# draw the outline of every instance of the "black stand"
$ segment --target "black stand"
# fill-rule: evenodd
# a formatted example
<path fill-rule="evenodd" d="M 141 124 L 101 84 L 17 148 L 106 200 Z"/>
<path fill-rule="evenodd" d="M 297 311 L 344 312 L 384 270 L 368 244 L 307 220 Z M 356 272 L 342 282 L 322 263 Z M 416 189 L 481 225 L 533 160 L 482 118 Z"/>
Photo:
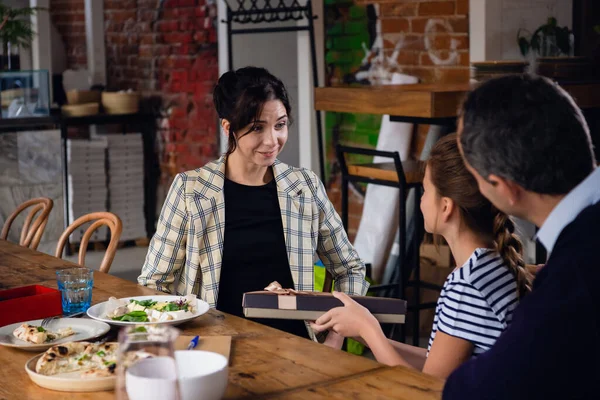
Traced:
<path fill-rule="evenodd" d="M 399 206 L 398 265 L 391 278 L 392 283 L 371 286 L 368 292 L 377 293 L 384 297 L 406 299 L 406 287 L 414 287 L 414 293 L 407 311 L 413 313 L 413 346 L 419 346 L 419 333 L 420 311 L 436 307 L 436 303 L 421 303 L 420 292 L 421 288 L 431 290 L 440 291 L 441 287 L 421 280 L 420 273 L 420 246 L 423 235 L 423 222 L 419 206 L 422 183 L 409 183 L 406 179 L 399 153 L 338 145 L 336 151 L 341 168 L 342 176 L 341 188 L 342 192 L 342 222 L 347 232 L 348 228 L 349 201 L 348 186 L 349 182 L 361 182 L 397 188 L 399 192 Z M 346 160 L 345 154 L 356 154 L 393 159 L 398 181 L 385 180 L 350 174 Z M 414 212 L 415 232 L 414 237 L 408 239 L 406 229 L 406 203 L 408 192 L 413 187 L 416 191 L 414 199 Z M 405 343 L 406 337 L 404 323 L 399 328 L 399 340 Z M 395 335 L 396 325 L 393 325 L 387 337 L 391 338 Z M 415 275 L 410 279 L 411 273 Z M 410 243 L 412 249 L 408 248 Z"/>

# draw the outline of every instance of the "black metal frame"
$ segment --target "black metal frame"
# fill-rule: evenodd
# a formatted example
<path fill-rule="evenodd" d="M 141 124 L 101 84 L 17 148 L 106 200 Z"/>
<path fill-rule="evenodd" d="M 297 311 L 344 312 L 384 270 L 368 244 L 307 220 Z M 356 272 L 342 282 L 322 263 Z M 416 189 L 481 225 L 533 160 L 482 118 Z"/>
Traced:
<path fill-rule="evenodd" d="M 155 228 L 156 190 L 156 176 L 152 176 L 152 162 L 154 151 L 154 134 L 156 130 L 155 116 L 151 114 L 137 113 L 135 114 L 109 115 L 102 114 L 82 117 L 67 117 L 59 115 L 54 115 L 46 117 L 40 117 L 5 119 L 0 119 L 0 133 L 12 133 L 32 127 L 59 127 L 61 132 L 61 159 L 63 164 L 64 228 L 69 227 L 69 210 L 68 167 L 67 150 L 68 128 L 72 126 L 111 125 L 122 125 L 122 134 L 127 134 L 129 125 L 138 125 L 142 134 L 144 157 L 144 212 L 146 220 L 146 231 L 149 238 L 153 235 Z M 66 254 L 70 256 L 71 250 L 67 239 Z"/>
<path fill-rule="evenodd" d="M 407 287 L 414 287 L 412 305 L 408 307 L 408 311 L 413 313 L 413 345 L 419 346 L 419 334 L 420 310 L 436 307 L 436 303 L 420 303 L 420 289 L 425 288 L 439 291 L 442 287 L 426 282 L 421 282 L 420 277 L 420 239 L 422 235 L 422 219 L 419 209 L 420 192 L 422 185 L 418 183 L 407 183 L 399 153 L 339 145 L 335 149 L 340 164 L 342 176 L 341 188 L 342 192 L 342 221 L 344 228 L 348 231 L 348 204 L 349 200 L 348 191 L 348 183 L 353 182 L 368 183 L 398 188 L 399 192 L 399 233 L 398 237 L 399 251 L 398 255 L 400 268 L 396 270 L 392 277 L 393 283 L 389 284 L 372 286 L 369 291 L 378 292 L 387 297 L 405 298 L 405 291 Z M 345 154 L 356 154 L 389 158 L 393 160 L 399 182 L 371 178 L 349 174 Z M 413 242 L 411 258 L 408 257 L 406 246 L 407 242 L 406 223 L 406 203 L 408 192 L 413 187 L 416 191 L 414 201 L 415 240 Z M 406 341 L 405 327 L 401 324 L 399 335 L 402 342 Z M 389 333 L 390 337 L 394 336 L 396 325 L 394 325 Z M 414 277 L 411 282 L 410 273 L 414 271 Z"/>
<path fill-rule="evenodd" d="M 251 5 L 250 9 L 244 8 L 245 0 L 237 0 L 238 9 L 233 11 L 228 1 L 225 2 L 227 7 L 227 19 L 220 22 L 227 24 L 228 49 L 228 69 L 233 71 L 233 35 L 238 34 L 293 32 L 308 31 L 310 39 L 313 84 L 315 88 L 319 87 L 314 28 L 314 21 L 318 17 L 312 13 L 312 0 L 307 0 L 306 5 L 302 6 L 296 0 L 292 0 L 291 4 L 286 5 L 284 0 L 265 0 L 264 9 L 258 9 L 256 5 L 257 0 L 250 0 Z M 264 28 L 232 29 L 233 22 L 242 24 L 267 22 L 297 21 L 306 18 L 307 26 L 299 26 Z M 325 183 L 325 164 L 321 112 L 315 109 L 316 118 L 320 173 L 321 180 Z M 271 1 L 278 1 L 277 5 L 271 5 Z"/>

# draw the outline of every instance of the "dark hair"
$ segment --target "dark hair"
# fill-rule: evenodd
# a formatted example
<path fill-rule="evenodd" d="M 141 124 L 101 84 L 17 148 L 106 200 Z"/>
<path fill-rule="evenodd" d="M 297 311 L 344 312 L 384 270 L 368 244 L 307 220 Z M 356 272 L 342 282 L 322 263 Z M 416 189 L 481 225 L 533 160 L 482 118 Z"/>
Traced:
<path fill-rule="evenodd" d="M 231 154 L 236 148 L 237 139 L 253 130 L 255 120 L 259 118 L 265 102 L 272 100 L 280 100 L 285 107 L 288 117 L 288 125 L 292 122 L 291 107 L 287 91 L 282 81 L 271 74 L 264 68 L 252 67 L 246 67 L 224 73 L 219 79 L 213 93 L 213 101 L 219 118 L 228 120 L 230 125 L 227 155 Z M 248 131 L 242 133 L 238 131 L 250 124 L 254 124 Z"/>
<path fill-rule="evenodd" d="M 466 167 L 459 151 L 456 134 L 450 134 L 440 139 L 433 147 L 427 164 L 430 174 L 432 183 L 436 190 L 438 195 L 452 199 L 460 213 L 462 220 L 468 228 L 494 244 L 496 250 L 501 256 L 504 262 L 515 277 L 520 297 L 530 291 L 532 278 L 526 267 L 522 256 L 523 248 L 522 243 L 514 233 L 515 228 L 513 223 L 507 215 L 495 207 L 480 193 L 476 180 Z"/>
<path fill-rule="evenodd" d="M 588 176 L 594 169 L 595 161 L 589 130 L 581 111 L 570 96 L 556 84 L 545 78 L 525 74 L 504 76 L 486 81 L 468 95 L 462 106 L 461 112 L 463 125 L 460 140 L 462 150 L 467 161 L 484 179 L 493 174 L 515 182 L 527 190 L 542 194 L 558 195 L 567 193 Z"/>

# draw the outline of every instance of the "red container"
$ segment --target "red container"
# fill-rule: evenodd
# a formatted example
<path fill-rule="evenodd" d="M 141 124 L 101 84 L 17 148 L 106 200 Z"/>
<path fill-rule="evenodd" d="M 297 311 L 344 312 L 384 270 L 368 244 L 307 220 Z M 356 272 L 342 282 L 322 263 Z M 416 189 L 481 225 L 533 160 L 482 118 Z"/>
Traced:
<path fill-rule="evenodd" d="M 26 321 L 45 318 L 62 314 L 62 305 L 61 294 L 58 290 L 39 285 L 28 286 L 0 291 L 0 326 Z"/>

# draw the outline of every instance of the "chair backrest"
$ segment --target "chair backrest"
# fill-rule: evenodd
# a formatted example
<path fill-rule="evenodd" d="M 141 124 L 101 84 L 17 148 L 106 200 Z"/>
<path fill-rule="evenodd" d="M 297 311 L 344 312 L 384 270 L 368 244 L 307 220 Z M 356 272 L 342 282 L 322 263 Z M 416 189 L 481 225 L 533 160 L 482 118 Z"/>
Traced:
<path fill-rule="evenodd" d="M 329 293 L 332 291 L 333 281 L 333 277 L 329 271 L 326 271 L 325 276 L 322 293 Z"/>
<path fill-rule="evenodd" d="M 57 246 L 55 256 L 61 258 L 66 243 L 70 235 L 78 228 L 85 223 L 92 222 L 92 223 L 83 235 L 80 245 L 78 263 L 83 267 L 88 243 L 90 238 L 96 229 L 104 225 L 109 227 L 111 234 L 110 242 L 107 248 L 99 270 L 104 273 L 108 273 L 115 255 L 118 244 L 122 231 L 122 222 L 118 216 L 109 212 L 94 212 L 80 217 L 76 220 L 64 231 L 59 240 Z"/>
<path fill-rule="evenodd" d="M 41 197 L 28 200 L 17 207 L 7 219 L 0 234 L 0 239 L 6 240 L 11 226 L 14 221 L 19 214 L 30 207 L 32 207 L 29 212 L 25 220 L 20 236 L 19 245 L 31 248 L 35 250 L 38 246 L 48 221 L 49 215 L 53 207 L 53 201 L 49 198 Z"/>

